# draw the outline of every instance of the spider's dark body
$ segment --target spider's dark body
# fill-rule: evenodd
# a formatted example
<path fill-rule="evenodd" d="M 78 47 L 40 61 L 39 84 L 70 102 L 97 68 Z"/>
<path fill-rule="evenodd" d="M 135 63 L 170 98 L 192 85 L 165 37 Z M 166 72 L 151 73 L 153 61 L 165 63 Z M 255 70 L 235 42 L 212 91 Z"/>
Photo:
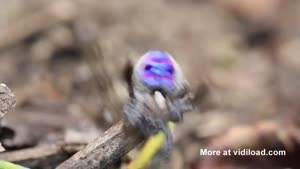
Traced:
<path fill-rule="evenodd" d="M 188 90 L 189 86 L 182 73 L 181 69 L 175 60 L 167 53 L 159 51 L 150 51 L 140 58 L 133 70 L 132 79 L 133 95 L 125 108 L 125 114 L 129 123 L 140 130 L 146 138 L 153 135 L 160 131 L 164 132 L 166 136 L 166 155 L 168 158 L 172 148 L 172 136 L 167 124 L 168 121 L 178 122 L 183 119 L 183 113 L 192 110 L 192 106 L 186 96 L 188 96 Z M 164 98 L 164 104 L 167 105 L 163 108 L 158 105 L 162 103 L 157 103 L 157 93 L 160 93 Z"/>

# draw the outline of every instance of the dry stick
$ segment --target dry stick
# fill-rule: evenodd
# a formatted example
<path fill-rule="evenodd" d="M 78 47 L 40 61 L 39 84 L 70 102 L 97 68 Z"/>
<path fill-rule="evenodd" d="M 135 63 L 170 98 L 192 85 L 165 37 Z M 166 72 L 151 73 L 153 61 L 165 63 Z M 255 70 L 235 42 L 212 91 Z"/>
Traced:
<path fill-rule="evenodd" d="M 0 119 L 4 117 L 14 106 L 15 108 L 16 103 L 16 99 L 14 94 L 5 84 L 1 83 L 0 86 Z M 0 129 L 0 133 L 1 135 L 1 131 Z"/>
<path fill-rule="evenodd" d="M 122 156 L 126 154 L 137 145 L 143 141 L 142 137 L 136 129 L 129 128 L 125 125 L 124 121 L 121 121 L 109 129 L 101 136 L 96 139 L 89 144 L 82 150 L 77 153 L 69 159 L 61 164 L 55 169 L 105 169 L 107 168 L 119 160 Z"/>
<path fill-rule="evenodd" d="M 27 161 L 38 160 L 42 160 L 54 155 L 56 156 L 60 154 L 72 154 L 78 151 L 83 148 L 85 144 L 71 143 L 55 143 L 53 144 L 47 144 L 40 146 L 35 147 L 16 151 L 9 152 L 5 152 L 0 154 L 0 159 L 3 160 L 11 162 L 16 163 Z"/>
<path fill-rule="evenodd" d="M 76 7 L 75 3 L 69 0 L 59 0 L 61 1 L 56 1 L 46 8 L 28 15 L 21 18 L 17 21 L 12 24 L 10 24 L 5 28 L 0 28 L 0 50 L 11 46 L 16 44 L 25 39 L 36 33 L 41 32 L 50 27 L 58 24 L 62 22 L 72 21 L 77 15 L 76 11 Z"/>
<path fill-rule="evenodd" d="M 114 80 L 111 76 L 113 75 L 107 70 L 107 60 L 109 57 L 104 54 L 102 45 L 101 40 L 99 37 L 99 29 L 98 25 L 96 21 L 88 17 L 83 15 L 81 18 L 74 22 L 74 28 L 75 36 L 77 40 L 79 45 L 84 53 L 87 63 L 90 68 L 96 86 L 97 92 L 101 98 L 105 98 L 105 101 L 103 103 L 103 108 L 110 111 L 114 121 L 120 119 L 120 113 L 123 107 L 124 102 L 122 98 L 115 88 Z"/>
<path fill-rule="evenodd" d="M 14 94 L 5 84 L 1 83 L 0 86 L 0 137 L 2 133 L 1 122 L 1 120 L 11 109 L 15 107 L 16 103 L 16 99 Z M 0 141 L 0 152 L 3 152 L 5 150 Z"/>

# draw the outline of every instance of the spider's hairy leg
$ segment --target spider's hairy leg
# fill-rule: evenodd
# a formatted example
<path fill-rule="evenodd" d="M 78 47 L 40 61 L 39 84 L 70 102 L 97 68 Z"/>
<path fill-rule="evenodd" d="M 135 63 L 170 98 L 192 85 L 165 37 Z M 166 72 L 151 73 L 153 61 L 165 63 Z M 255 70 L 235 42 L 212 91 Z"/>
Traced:
<path fill-rule="evenodd" d="M 141 127 L 140 126 L 141 120 L 143 116 L 143 103 L 139 101 L 139 100 L 134 97 L 132 97 L 127 104 L 126 104 L 124 108 L 124 112 L 127 122 L 132 126 L 139 129 L 139 131 Z"/>
<path fill-rule="evenodd" d="M 183 120 L 183 115 L 185 112 L 189 112 L 193 110 L 194 109 L 189 98 L 177 98 L 172 100 L 170 114 L 170 120 L 174 122 L 179 122 Z"/>
<path fill-rule="evenodd" d="M 185 88 L 176 88 L 178 89 L 174 91 L 172 95 L 170 93 L 168 99 L 169 99 L 170 111 L 170 120 L 174 122 L 179 122 L 183 120 L 183 115 L 185 112 L 189 112 L 193 110 L 194 109 L 189 91 L 188 91 L 187 87 L 183 87 Z"/>
<path fill-rule="evenodd" d="M 161 131 L 165 134 L 166 138 L 164 153 L 165 158 L 167 161 L 170 157 L 173 145 L 172 136 L 171 130 L 169 128 L 167 124 L 167 121 L 165 121 L 152 115 L 151 109 L 145 104 L 145 102 L 135 98 L 136 97 L 132 97 L 129 101 L 127 105 L 125 107 L 124 112 L 126 116 L 126 118 L 130 125 L 138 129 L 145 138 L 148 138 L 155 135 L 160 131 Z"/>

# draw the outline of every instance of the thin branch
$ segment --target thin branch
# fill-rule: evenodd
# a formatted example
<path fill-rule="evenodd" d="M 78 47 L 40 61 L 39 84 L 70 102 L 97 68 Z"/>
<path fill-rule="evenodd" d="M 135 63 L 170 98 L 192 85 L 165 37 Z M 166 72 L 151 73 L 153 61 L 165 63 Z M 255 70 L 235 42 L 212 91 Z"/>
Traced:
<path fill-rule="evenodd" d="M 6 115 L 11 109 L 15 107 L 16 103 L 16 99 L 14 94 L 6 85 L 2 83 L 1 85 L 0 83 L 0 119 Z M 1 135 L 1 130 L 0 133 Z"/>
<path fill-rule="evenodd" d="M 40 146 L 35 147 L 16 151 L 9 152 L 5 152 L 0 154 L 0 159 L 2 160 L 9 161 L 15 163 L 37 160 L 37 161 L 42 160 L 54 155 L 65 154 L 72 154 L 82 149 L 85 144 L 71 143 L 55 143 L 53 144 L 47 144 Z"/>
<path fill-rule="evenodd" d="M 55 169 L 105 169 L 119 160 L 122 156 L 126 154 L 137 145 L 143 141 L 143 139 L 139 132 L 134 129 L 130 128 L 125 125 L 124 121 L 120 121 L 120 122 L 113 126 L 109 129 L 101 136 L 96 139 L 89 144 L 82 150 L 77 153 L 69 159 L 61 164 Z"/>

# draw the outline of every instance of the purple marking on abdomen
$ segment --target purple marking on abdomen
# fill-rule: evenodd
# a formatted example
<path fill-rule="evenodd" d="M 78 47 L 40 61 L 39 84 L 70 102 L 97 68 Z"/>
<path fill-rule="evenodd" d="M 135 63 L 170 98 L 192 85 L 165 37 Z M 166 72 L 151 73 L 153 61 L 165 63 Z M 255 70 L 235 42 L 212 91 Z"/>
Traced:
<path fill-rule="evenodd" d="M 144 66 L 142 72 L 142 77 L 144 82 L 148 85 L 152 87 L 162 87 L 173 88 L 174 86 L 174 66 L 170 56 L 165 53 L 158 51 L 154 51 L 152 52 L 148 52 L 145 56 L 147 57 L 144 61 Z"/>

